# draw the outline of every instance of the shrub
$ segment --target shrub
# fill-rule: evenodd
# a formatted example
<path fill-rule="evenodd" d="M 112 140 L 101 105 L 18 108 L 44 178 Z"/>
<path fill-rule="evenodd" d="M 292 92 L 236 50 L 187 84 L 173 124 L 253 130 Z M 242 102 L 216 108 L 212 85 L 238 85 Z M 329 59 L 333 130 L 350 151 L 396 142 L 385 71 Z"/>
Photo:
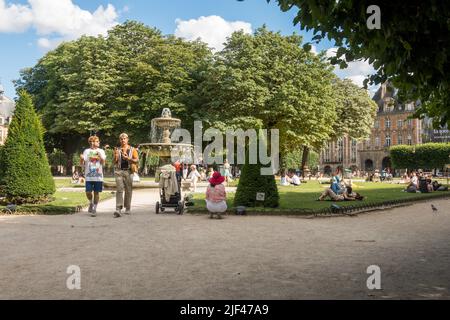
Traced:
<path fill-rule="evenodd" d="M 0 146 L 0 187 L 4 184 L 3 179 L 4 181 L 4 164 L 3 150 L 3 146 Z"/>
<path fill-rule="evenodd" d="M 443 143 L 427 143 L 420 145 L 413 146 L 407 145 L 398 145 L 390 148 L 390 155 L 394 168 L 420 169 L 427 169 L 442 168 L 450 162 L 449 156 L 450 154 L 450 145 Z"/>
<path fill-rule="evenodd" d="M 21 91 L 16 106 L 15 113 L 9 128 L 9 133 L 2 152 L 3 172 L 6 196 L 8 200 L 14 203 L 35 203 L 39 201 L 45 201 L 49 196 L 55 192 L 55 185 L 50 170 L 48 161 L 44 147 L 43 138 L 43 127 L 39 118 L 34 109 L 31 98 L 26 92 Z"/>
<path fill-rule="evenodd" d="M 258 164 L 245 164 L 242 169 L 241 175 L 234 200 L 234 205 L 239 206 L 254 207 L 260 204 L 265 207 L 270 207 L 274 208 L 279 206 L 279 195 L 274 175 L 261 175 L 260 170 L 262 166 Z M 265 193 L 265 201 L 256 201 L 256 195 L 260 192 Z"/>

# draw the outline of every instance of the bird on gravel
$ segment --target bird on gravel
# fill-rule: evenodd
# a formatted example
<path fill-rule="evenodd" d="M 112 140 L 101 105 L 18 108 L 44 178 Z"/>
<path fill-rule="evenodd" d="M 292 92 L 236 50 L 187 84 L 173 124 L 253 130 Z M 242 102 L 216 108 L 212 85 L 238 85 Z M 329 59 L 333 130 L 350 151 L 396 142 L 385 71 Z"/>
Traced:
<path fill-rule="evenodd" d="M 431 203 L 431 207 L 433 211 L 433 212 L 437 212 L 439 210 L 432 204 Z"/>

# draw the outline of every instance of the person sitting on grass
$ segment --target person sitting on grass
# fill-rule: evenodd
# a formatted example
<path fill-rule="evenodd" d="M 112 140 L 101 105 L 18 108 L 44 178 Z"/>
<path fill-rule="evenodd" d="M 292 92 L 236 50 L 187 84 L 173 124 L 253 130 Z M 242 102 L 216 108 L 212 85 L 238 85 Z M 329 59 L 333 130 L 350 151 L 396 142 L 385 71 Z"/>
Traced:
<path fill-rule="evenodd" d="M 331 188 L 327 188 L 321 195 L 318 199 L 319 201 L 323 201 L 324 200 L 328 197 L 335 201 L 349 201 L 362 200 L 365 198 L 358 193 L 354 193 L 351 187 L 347 187 L 344 192 L 340 194 L 336 194 Z"/>
<path fill-rule="evenodd" d="M 331 182 L 330 189 L 336 194 L 341 194 L 345 191 L 341 184 L 341 172 L 340 168 L 337 168 L 331 180 Z"/>
<path fill-rule="evenodd" d="M 80 183 L 79 179 L 80 181 L 80 177 L 78 171 L 75 171 L 72 176 L 72 184 L 78 184 Z"/>
<path fill-rule="evenodd" d="M 206 191 L 206 195 L 205 199 L 207 208 L 210 213 L 210 218 L 213 218 L 213 214 L 217 214 L 218 218 L 221 219 L 222 218 L 221 214 L 227 210 L 226 197 L 226 192 L 223 183 L 225 181 L 225 177 L 221 176 L 220 172 L 215 171 L 213 175 L 209 180 L 209 184 Z"/>
<path fill-rule="evenodd" d="M 287 186 L 291 183 L 288 182 L 289 178 L 285 171 L 283 171 L 281 172 L 280 185 L 283 186 Z"/>
<path fill-rule="evenodd" d="M 299 176 L 295 173 L 294 172 L 290 172 L 288 181 L 289 181 L 291 185 L 298 186 L 301 184 Z"/>

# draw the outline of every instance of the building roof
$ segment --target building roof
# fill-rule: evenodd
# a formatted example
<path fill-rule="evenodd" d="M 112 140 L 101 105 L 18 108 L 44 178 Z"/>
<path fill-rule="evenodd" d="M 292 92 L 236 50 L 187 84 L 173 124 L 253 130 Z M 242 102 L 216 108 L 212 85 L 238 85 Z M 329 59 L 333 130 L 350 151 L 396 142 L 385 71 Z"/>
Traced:
<path fill-rule="evenodd" d="M 8 118 L 12 116 L 15 108 L 15 104 L 13 100 L 5 96 L 3 90 L 2 86 L 0 84 L 0 116 L 6 118 Z"/>
<path fill-rule="evenodd" d="M 398 94 L 397 96 L 398 91 L 390 82 L 386 82 L 382 84 L 374 95 L 372 99 L 377 103 L 378 107 L 378 113 L 391 112 L 411 112 L 415 110 L 420 104 L 420 100 L 413 102 L 403 102 L 399 101 Z M 408 109 L 407 106 L 411 104 L 413 109 Z"/>

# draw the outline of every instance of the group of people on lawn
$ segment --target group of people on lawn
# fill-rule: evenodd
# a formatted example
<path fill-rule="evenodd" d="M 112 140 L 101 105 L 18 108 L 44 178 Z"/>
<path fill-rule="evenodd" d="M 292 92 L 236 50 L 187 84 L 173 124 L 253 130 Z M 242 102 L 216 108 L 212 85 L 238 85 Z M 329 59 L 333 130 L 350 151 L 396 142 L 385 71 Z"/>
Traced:
<path fill-rule="evenodd" d="M 425 175 L 422 171 L 415 172 L 417 171 L 412 171 L 410 174 L 406 173 L 402 178 L 402 182 L 409 184 L 404 191 L 406 192 L 413 193 L 419 192 L 423 193 L 427 193 L 437 191 L 444 191 L 448 190 L 448 187 L 443 186 L 436 181 L 432 181 L 432 174 Z"/>
<path fill-rule="evenodd" d="M 340 168 L 337 168 L 331 180 L 330 187 L 326 188 L 317 200 L 320 201 L 326 200 L 328 197 L 334 201 L 349 201 L 362 200 L 365 198 L 358 193 L 354 192 L 351 186 L 346 185 L 342 178 L 342 174 Z"/>
<path fill-rule="evenodd" d="M 116 208 L 113 214 L 115 218 L 121 217 L 123 213 L 129 215 L 131 212 L 131 206 L 133 183 L 133 174 L 137 172 L 137 168 L 139 161 L 137 149 L 129 145 L 129 137 L 125 132 L 119 135 L 120 147 L 114 148 L 114 157 L 113 161 L 115 169 L 114 173 L 116 185 Z M 84 173 L 86 197 L 89 201 L 88 212 L 95 218 L 100 194 L 103 190 L 103 167 L 106 161 L 106 154 L 104 150 L 100 148 L 100 139 L 96 136 L 90 136 L 88 140 L 90 147 L 84 150 L 80 157 L 80 165 L 84 167 Z M 216 213 L 220 219 L 221 214 L 227 210 L 225 185 L 224 187 L 223 183 L 230 175 L 229 171 L 230 167 L 227 160 L 224 166 L 225 170 L 225 177 L 216 171 L 211 170 L 208 180 L 209 184 L 206 190 L 206 200 L 207 208 L 211 214 L 211 218 Z M 200 176 L 195 165 L 191 165 L 189 176 L 185 170 L 185 166 L 182 167 L 180 163 L 174 165 L 178 174 L 182 175 L 185 179 L 192 179 L 195 191 L 197 181 Z M 78 174 L 71 178 L 79 180 Z"/>

